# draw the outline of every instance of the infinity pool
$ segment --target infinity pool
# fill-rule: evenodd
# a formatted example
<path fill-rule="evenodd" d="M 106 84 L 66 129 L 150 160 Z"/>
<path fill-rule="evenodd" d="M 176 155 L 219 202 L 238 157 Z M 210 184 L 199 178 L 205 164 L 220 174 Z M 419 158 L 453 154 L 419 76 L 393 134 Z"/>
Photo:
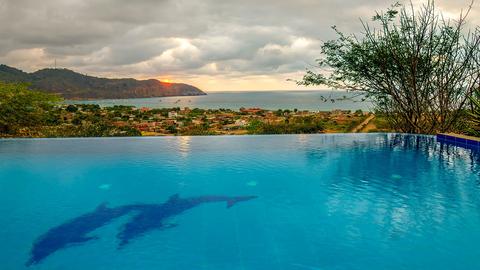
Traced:
<path fill-rule="evenodd" d="M 439 144 L 434 137 L 391 134 L 357 134 L 353 135 L 329 135 L 143 138 L 0 140 L 0 270 L 31 269 L 164 269 L 194 270 L 281 269 L 289 270 L 328 269 L 480 269 L 480 152 Z"/>

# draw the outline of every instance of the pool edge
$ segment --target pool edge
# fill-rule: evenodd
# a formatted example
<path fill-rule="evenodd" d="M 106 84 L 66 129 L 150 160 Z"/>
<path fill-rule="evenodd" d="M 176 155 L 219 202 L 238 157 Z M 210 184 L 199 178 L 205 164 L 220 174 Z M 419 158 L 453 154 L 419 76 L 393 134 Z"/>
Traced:
<path fill-rule="evenodd" d="M 440 133 L 436 135 L 436 137 L 438 142 L 449 144 L 465 148 L 476 149 L 480 149 L 480 138 L 469 136 L 451 133 Z"/>

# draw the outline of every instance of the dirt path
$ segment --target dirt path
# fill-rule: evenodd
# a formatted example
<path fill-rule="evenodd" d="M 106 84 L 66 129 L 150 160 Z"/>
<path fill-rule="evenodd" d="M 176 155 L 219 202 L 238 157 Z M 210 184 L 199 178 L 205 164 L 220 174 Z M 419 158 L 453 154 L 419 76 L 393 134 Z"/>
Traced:
<path fill-rule="evenodd" d="M 356 127 L 353 129 L 352 129 L 351 133 L 357 133 L 361 131 L 367 126 L 370 122 L 371 121 L 375 118 L 375 115 L 373 114 L 371 115 L 360 124 Z"/>

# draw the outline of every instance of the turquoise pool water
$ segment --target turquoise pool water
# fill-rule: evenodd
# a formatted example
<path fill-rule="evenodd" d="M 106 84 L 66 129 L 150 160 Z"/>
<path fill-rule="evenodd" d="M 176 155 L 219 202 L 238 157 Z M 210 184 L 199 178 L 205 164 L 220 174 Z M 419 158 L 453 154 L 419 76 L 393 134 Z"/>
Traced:
<path fill-rule="evenodd" d="M 480 269 L 480 152 L 437 143 L 434 137 L 387 134 L 256 136 L 81 139 L 0 140 L 0 270 L 19 269 L 206 269 L 293 269 Z"/>

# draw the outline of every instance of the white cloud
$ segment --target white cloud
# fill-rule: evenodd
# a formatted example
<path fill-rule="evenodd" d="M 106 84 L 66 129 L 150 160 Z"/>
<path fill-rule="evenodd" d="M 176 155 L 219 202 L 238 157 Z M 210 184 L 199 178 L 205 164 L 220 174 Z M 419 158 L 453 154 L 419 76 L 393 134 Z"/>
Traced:
<path fill-rule="evenodd" d="M 336 36 L 329 26 L 336 25 L 344 32 L 357 32 L 361 30 L 359 18 L 367 20 L 378 10 L 383 10 L 392 4 L 383 0 L 356 1 L 352 0 L 244 0 L 240 1 L 226 0 L 73 0 L 0 0 L 0 62 L 30 71 L 49 66 L 57 59 L 58 65 L 82 72 L 100 76 L 145 78 L 152 77 L 166 77 L 202 85 L 205 79 L 207 89 L 229 88 L 224 84 L 246 87 L 250 80 L 250 87 L 283 88 L 295 88 L 294 84 L 286 82 L 285 78 L 299 78 L 305 68 L 310 66 L 319 55 L 322 42 Z M 439 7 L 452 16 L 468 5 L 469 0 L 455 1 L 437 1 Z M 470 17 L 473 25 L 478 24 L 479 4 L 475 5 Z M 426 1 L 415 0 L 415 5 Z"/>

